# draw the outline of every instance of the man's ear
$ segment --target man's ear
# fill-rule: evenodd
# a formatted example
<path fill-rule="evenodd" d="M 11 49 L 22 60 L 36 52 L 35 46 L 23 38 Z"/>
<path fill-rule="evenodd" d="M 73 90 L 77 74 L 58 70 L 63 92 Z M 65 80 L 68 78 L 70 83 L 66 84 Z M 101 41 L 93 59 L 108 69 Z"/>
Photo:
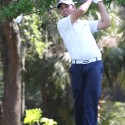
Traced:
<path fill-rule="evenodd" d="M 71 6 L 75 9 L 73 10 L 76 10 L 76 6 L 74 5 Z"/>

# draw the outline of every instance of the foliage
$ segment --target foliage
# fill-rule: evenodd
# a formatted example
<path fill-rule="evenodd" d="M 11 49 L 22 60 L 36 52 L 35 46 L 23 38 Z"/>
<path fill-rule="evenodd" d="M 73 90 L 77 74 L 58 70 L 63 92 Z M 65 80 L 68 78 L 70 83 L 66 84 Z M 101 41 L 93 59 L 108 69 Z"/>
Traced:
<path fill-rule="evenodd" d="M 42 118 L 40 122 L 44 124 L 42 125 L 57 125 L 57 121 L 56 123 L 53 119 L 43 118 Z"/>
<path fill-rule="evenodd" d="M 42 117 L 42 112 L 40 108 L 34 108 L 36 109 L 32 109 L 26 110 L 26 117 L 24 119 L 24 124 L 29 125 L 34 125 L 34 123 L 37 123 L 37 125 L 41 125 L 39 124 L 46 125 L 57 125 L 57 121 L 56 123 L 53 119 L 50 119 Z"/>
<path fill-rule="evenodd" d="M 125 79 L 124 81 L 125 73 L 125 67 L 124 63 L 125 59 L 125 43 L 123 34 L 123 30 L 120 30 L 121 26 L 122 28 L 125 27 L 124 23 L 121 22 L 123 21 L 119 21 L 119 24 L 118 22 L 117 26 L 115 26 L 116 24 L 115 22 L 115 25 L 111 27 L 114 29 L 110 30 L 112 29 L 108 30 L 111 31 L 111 36 L 115 37 L 116 38 L 117 38 L 119 43 L 117 47 L 110 48 L 104 49 L 104 53 L 103 57 L 104 55 L 105 67 L 106 67 L 108 71 L 108 75 L 111 79 L 112 83 L 116 83 L 116 82 L 120 83 L 122 87 L 125 87 Z M 112 23 L 114 22 L 113 20 Z"/>
<path fill-rule="evenodd" d="M 125 51 L 123 49 L 116 47 L 118 48 L 111 48 L 109 51 L 108 57 L 109 61 L 109 65 L 111 69 L 110 69 L 112 76 L 117 76 L 118 72 L 120 72 L 120 70 L 121 70 L 124 63 L 124 55 Z M 114 67 L 116 68 L 113 68 Z"/>
<path fill-rule="evenodd" d="M 26 64 L 27 62 L 26 67 L 27 71 L 25 75 L 26 89 L 27 89 L 26 94 L 26 106 L 28 107 L 41 106 L 40 104 L 42 103 L 42 107 L 43 111 L 47 117 L 49 117 L 53 116 L 53 118 L 58 118 L 58 123 L 61 125 L 65 124 L 66 125 L 72 123 L 71 118 L 72 118 L 70 112 L 71 114 L 72 107 L 71 102 L 72 104 L 71 97 L 70 88 L 69 73 L 67 65 L 68 65 L 68 62 L 62 60 L 64 60 L 65 59 L 61 59 L 65 56 L 59 57 L 49 57 L 45 56 L 43 59 L 39 59 L 37 55 L 36 57 L 35 54 L 33 57 L 29 59 L 29 56 L 27 59 Z M 49 56 L 52 55 L 49 51 L 50 54 L 48 54 Z M 40 91 L 42 93 L 37 93 Z M 56 106 L 59 105 L 61 106 Z"/>
<path fill-rule="evenodd" d="M 70 91 L 68 91 L 68 90 L 70 86 L 68 66 L 70 64 L 64 60 L 66 59 L 61 59 L 64 57 L 62 53 L 64 51 L 61 46 L 59 42 L 60 42 L 59 37 L 56 26 L 57 19 L 57 14 L 55 10 L 51 10 L 51 13 L 46 12 L 44 15 L 39 15 L 35 13 L 28 16 L 24 16 L 24 19 L 20 25 L 19 23 L 21 33 L 21 37 L 23 41 L 24 45 L 26 42 L 29 46 L 25 54 L 26 54 L 26 71 L 24 76 L 24 80 L 26 84 L 26 106 L 29 108 L 37 107 L 41 107 L 41 103 L 43 111 L 47 117 L 49 117 L 53 116 L 53 118 L 58 118 L 58 122 L 60 125 L 63 124 L 68 124 L 72 123 L 71 121 L 71 117 L 67 119 L 70 115 L 71 108 L 69 103 L 71 103 L 69 100 L 70 95 Z M 60 104 L 60 107 L 56 106 Z"/>
<path fill-rule="evenodd" d="M 42 57 L 42 53 L 45 48 L 49 46 L 47 45 L 50 43 L 46 43 L 43 41 L 43 37 L 41 31 L 44 29 L 40 28 L 41 23 L 41 19 L 38 15 L 34 14 L 27 16 L 24 17 L 24 22 L 26 23 L 20 24 L 20 27 L 21 35 L 23 43 L 27 44 L 25 43 L 29 44 L 30 48 L 29 50 L 33 51 L 37 53 L 38 53 L 39 56 Z"/>
<path fill-rule="evenodd" d="M 34 3 L 33 2 L 32 0 L 19 0 L 19 2 L 15 2 L 15 1 L 10 3 L 10 4 L 7 5 L 1 8 L 0 11 L 1 22 L 4 22 L 11 19 L 11 20 L 21 13 L 23 13 L 27 14 L 31 12 L 33 8 Z"/>
<path fill-rule="evenodd" d="M 9 2 L 11 3 L 7 5 L 0 8 L 0 15 L 1 19 L 0 22 L 10 21 L 14 18 L 18 16 L 19 14 L 23 13 L 24 15 L 29 14 L 34 12 L 34 8 L 36 8 L 35 11 L 37 8 L 37 12 L 42 13 L 46 12 L 44 11 L 49 11 L 50 6 L 50 4 L 53 9 L 52 5 L 58 1 L 56 0 L 50 0 L 46 1 L 42 0 L 18 0 L 20 1 L 14 0 L 16 1 Z M 117 0 L 116 2 L 120 4 L 125 5 L 125 1 L 123 0 Z M 111 4 L 112 0 L 104 0 L 105 4 Z"/>
<path fill-rule="evenodd" d="M 124 46 L 125 48 L 124 39 L 124 32 L 125 26 L 124 21 L 120 16 L 120 8 L 115 2 L 117 1 L 115 1 L 110 4 L 110 8 L 107 9 L 109 13 L 111 20 L 111 26 L 105 30 L 100 31 L 96 36 L 96 40 L 100 42 L 97 43 L 99 43 L 99 46 L 101 42 L 101 46 L 100 49 L 102 52 L 104 63 L 104 74 L 105 72 L 103 79 L 104 86 L 103 87 L 107 85 L 110 87 L 114 86 L 113 85 L 113 83 L 120 82 L 122 84 L 124 84 L 125 83 L 123 79 L 124 75 L 124 71 L 123 70 L 125 69 L 124 66 L 125 55 Z M 110 47 L 110 45 L 115 45 L 114 47 Z M 99 15 L 98 14 L 97 11 L 95 14 Z M 115 10 L 114 8 L 115 6 Z"/>
<path fill-rule="evenodd" d="M 119 4 L 123 6 L 125 5 L 125 1 L 123 0 L 116 0 L 117 4 Z"/>
<path fill-rule="evenodd" d="M 42 0 L 20 0 L 18 1 L 13 1 L 8 4 L 9 5 L 3 6 L 0 8 L 0 16 L 1 18 L 0 22 L 3 23 L 7 21 L 11 21 L 12 19 L 16 17 L 20 14 L 23 13 L 24 15 L 29 14 L 33 12 L 37 9 L 38 12 L 40 13 L 44 13 L 50 6 L 51 5 L 56 1 L 54 0 L 50 0 L 46 1 Z"/>
<path fill-rule="evenodd" d="M 26 116 L 24 120 L 24 124 L 27 124 L 32 125 L 36 122 L 37 123 L 39 123 L 39 121 L 42 115 L 42 113 L 41 109 L 28 109 L 30 110 L 26 110 Z"/>
<path fill-rule="evenodd" d="M 119 102 L 115 102 L 107 101 L 103 104 L 102 105 L 102 111 L 100 111 L 101 115 L 101 119 L 99 123 L 99 125 L 124 125 L 125 111 L 124 113 L 125 107 L 125 103 Z"/>

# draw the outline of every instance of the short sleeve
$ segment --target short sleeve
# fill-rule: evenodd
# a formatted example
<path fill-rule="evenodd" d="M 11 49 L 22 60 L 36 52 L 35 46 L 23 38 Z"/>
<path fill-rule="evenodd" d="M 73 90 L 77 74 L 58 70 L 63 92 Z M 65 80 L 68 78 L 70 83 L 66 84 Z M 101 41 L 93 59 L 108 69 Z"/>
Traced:
<path fill-rule="evenodd" d="M 98 27 L 99 20 L 95 20 L 93 21 L 89 21 L 90 28 L 92 33 L 98 32 L 97 26 Z"/>
<path fill-rule="evenodd" d="M 72 25 L 71 20 L 69 15 L 68 17 L 66 17 L 62 19 L 57 23 L 57 27 L 59 32 L 61 36 L 65 33 L 66 33 L 67 30 L 72 27 Z"/>

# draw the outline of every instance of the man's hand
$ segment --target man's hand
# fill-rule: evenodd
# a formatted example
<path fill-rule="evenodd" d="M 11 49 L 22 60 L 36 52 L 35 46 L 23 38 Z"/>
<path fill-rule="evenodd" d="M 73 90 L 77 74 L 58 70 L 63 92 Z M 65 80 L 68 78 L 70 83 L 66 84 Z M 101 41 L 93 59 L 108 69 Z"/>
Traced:
<path fill-rule="evenodd" d="M 98 4 L 98 2 L 103 1 L 101 0 L 92 0 L 93 3 Z"/>

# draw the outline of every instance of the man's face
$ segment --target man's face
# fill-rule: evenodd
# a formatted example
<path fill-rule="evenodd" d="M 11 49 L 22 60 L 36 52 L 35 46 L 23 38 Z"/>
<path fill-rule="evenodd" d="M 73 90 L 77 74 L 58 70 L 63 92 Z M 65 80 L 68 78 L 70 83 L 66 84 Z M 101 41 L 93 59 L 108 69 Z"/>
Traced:
<path fill-rule="evenodd" d="M 62 3 L 60 6 L 59 10 L 61 15 L 64 17 L 67 17 L 68 16 L 75 11 L 75 6 L 71 5 L 69 5 Z"/>

